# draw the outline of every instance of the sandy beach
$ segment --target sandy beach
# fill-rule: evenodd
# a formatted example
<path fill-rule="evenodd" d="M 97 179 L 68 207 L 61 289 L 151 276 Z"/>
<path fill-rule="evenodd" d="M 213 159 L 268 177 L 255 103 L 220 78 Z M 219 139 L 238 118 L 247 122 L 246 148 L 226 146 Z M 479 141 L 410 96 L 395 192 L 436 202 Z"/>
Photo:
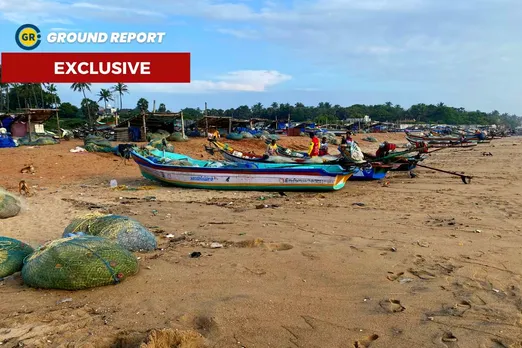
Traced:
<path fill-rule="evenodd" d="M 412 179 L 405 173 L 388 173 L 388 186 L 380 182 L 349 182 L 343 190 L 329 193 L 289 193 L 283 197 L 276 193 L 208 191 L 163 187 L 144 179 L 134 161 L 127 164 L 113 154 L 73 153 L 68 151 L 84 143 L 74 140 L 51 146 L 0 149 L 0 186 L 16 193 L 19 181 L 25 179 L 35 194 L 23 199 L 23 212 L 16 217 L 0 221 L 0 235 L 19 239 L 35 247 L 60 236 L 74 216 L 96 211 L 127 215 L 146 225 L 157 237 L 159 250 L 139 254 L 141 272 L 118 285 L 79 291 L 38 290 L 24 286 L 19 274 L 0 282 L 0 340 L 2 347 L 138 347 L 150 330 L 167 328 L 199 331 L 209 347 L 373 347 L 495 348 L 522 347 L 522 196 L 519 159 L 522 143 L 520 136 L 496 140 L 470 149 L 451 149 L 435 152 L 423 164 L 443 169 L 464 172 L 475 177 L 468 186 L 457 177 L 418 168 L 418 177 Z M 198 158 L 211 158 L 203 149 L 205 139 L 192 139 L 185 143 L 173 143 L 177 151 Z M 264 144 L 260 139 L 238 142 L 226 141 L 235 147 L 263 152 Z M 305 148 L 307 138 L 282 138 L 281 145 Z M 402 134 L 373 134 L 372 136 L 400 144 L 406 142 Z M 356 139 L 365 150 L 374 152 L 379 144 L 364 142 L 359 134 Z M 108 186 L 111 178 L 130 189 L 117 191 Z M 37 174 L 20 174 L 20 168 L 33 163 Z M 210 249 L 211 242 L 223 243 L 224 248 Z M 188 257 L 194 250 L 202 253 L 200 258 Z M 259 204 L 276 205 L 267 209 L 256 209 Z M 494 156 L 483 157 L 484 150 Z"/>

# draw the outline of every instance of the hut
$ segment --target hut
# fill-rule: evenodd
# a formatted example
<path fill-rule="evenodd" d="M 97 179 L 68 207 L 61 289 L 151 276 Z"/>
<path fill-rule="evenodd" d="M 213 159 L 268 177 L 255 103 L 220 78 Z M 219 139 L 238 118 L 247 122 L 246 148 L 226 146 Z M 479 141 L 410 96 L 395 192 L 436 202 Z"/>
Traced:
<path fill-rule="evenodd" d="M 170 133 L 176 132 L 178 127 L 184 138 L 185 136 L 185 126 L 184 124 L 183 111 L 175 113 L 169 112 L 145 112 L 125 121 L 119 123 L 114 129 L 116 136 L 116 141 L 124 142 L 133 141 L 146 141 L 147 137 L 147 133 L 160 130 L 164 130 Z"/>
<path fill-rule="evenodd" d="M 23 137 L 29 134 L 29 139 L 31 142 L 33 134 L 45 134 L 44 123 L 55 114 L 58 118 L 58 109 L 23 109 L 23 111 L 14 114 L 10 117 L 12 118 L 9 130 L 13 137 Z"/>

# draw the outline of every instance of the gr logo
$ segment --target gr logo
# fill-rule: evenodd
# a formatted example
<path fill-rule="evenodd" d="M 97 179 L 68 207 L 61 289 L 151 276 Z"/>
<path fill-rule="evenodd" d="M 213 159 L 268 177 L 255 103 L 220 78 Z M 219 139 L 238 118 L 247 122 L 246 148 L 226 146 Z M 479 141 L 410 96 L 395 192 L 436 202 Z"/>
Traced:
<path fill-rule="evenodd" d="M 41 37 L 40 30 L 37 26 L 30 24 L 25 24 L 20 26 L 16 32 L 15 36 L 15 40 L 19 47 L 24 50 L 32 50 L 38 47 L 41 41 Z"/>

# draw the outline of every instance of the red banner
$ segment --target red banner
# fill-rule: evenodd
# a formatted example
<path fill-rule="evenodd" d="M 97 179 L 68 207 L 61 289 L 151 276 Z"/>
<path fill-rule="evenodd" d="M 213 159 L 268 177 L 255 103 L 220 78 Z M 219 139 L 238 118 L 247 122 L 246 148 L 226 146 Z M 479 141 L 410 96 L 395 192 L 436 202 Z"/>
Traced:
<path fill-rule="evenodd" d="M 190 53 L 25 53 L 1 53 L 2 78 L 1 83 L 72 83 L 76 82 L 85 83 L 190 83 Z"/>

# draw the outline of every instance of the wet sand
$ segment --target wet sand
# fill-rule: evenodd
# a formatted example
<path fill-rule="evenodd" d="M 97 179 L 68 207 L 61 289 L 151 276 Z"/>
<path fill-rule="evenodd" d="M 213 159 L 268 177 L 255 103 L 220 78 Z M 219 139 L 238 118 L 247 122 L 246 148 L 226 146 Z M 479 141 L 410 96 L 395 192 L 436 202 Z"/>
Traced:
<path fill-rule="evenodd" d="M 75 292 L 25 288 L 19 275 L 0 281 L 0 341 L 3 347 L 16 347 L 20 341 L 27 347 L 137 347 L 152 328 L 196 329 L 205 337 L 209 347 L 496 347 L 520 347 L 522 340 L 521 253 L 522 233 L 520 165 L 521 138 L 505 138 L 470 149 L 443 150 L 435 153 L 424 163 L 442 169 L 463 171 L 475 177 L 470 185 L 464 185 L 459 178 L 419 168 L 415 180 L 404 173 L 389 174 L 389 186 L 379 182 L 349 182 L 343 190 L 330 193 L 287 193 L 286 198 L 272 193 L 187 190 L 158 186 L 142 178 L 135 163 L 126 164 L 111 154 L 69 153 L 80 142 L 70 141 L 52 147 L 1 149 L 0 185 L 14 192 L 21 178 L 29 183 L 36 195 L 24 199 L 24 211 L 17 217 L 0 221 L 0 235 L 17 238 L 35 246 L 59 237 L 74 216 L 92 211 L 102 211 L 132 216 L 150 228 L 157 235 L 160 250 L 140 254 L 141 272 L 118 285 Z M 191 140 L 186 143 L 174 143 L 176 150 L 200 158 L 210 158 L 203 150 L 204 140 Z M 151 190 L 126 191 L 109 189 L 110 178 L 127 187 L 154 186 Z M 261 154 L 265 146 L 259 141 L 228 142 L 239 149 L 256 148 Z M 406 142 L 401 134 L 373 134 L 380 141 Z M 307 138 L 281 139 L 282 145 L 306 146 Z M 37 174 L 19 174 L 20 168 L 32 162 Z M 377 144 L 359 141 L 365 149 L 375 151 Z M 225 248 L 210 249 L 210 242 L 221 242 Z M 258 204 L 279 205 L 275 208 L 255 209 Z M 199 259 L 188 257 L 193 250 L 203 253 Z M 493 153 L 492 157 L 481 156 L 484 151 Z"/>

